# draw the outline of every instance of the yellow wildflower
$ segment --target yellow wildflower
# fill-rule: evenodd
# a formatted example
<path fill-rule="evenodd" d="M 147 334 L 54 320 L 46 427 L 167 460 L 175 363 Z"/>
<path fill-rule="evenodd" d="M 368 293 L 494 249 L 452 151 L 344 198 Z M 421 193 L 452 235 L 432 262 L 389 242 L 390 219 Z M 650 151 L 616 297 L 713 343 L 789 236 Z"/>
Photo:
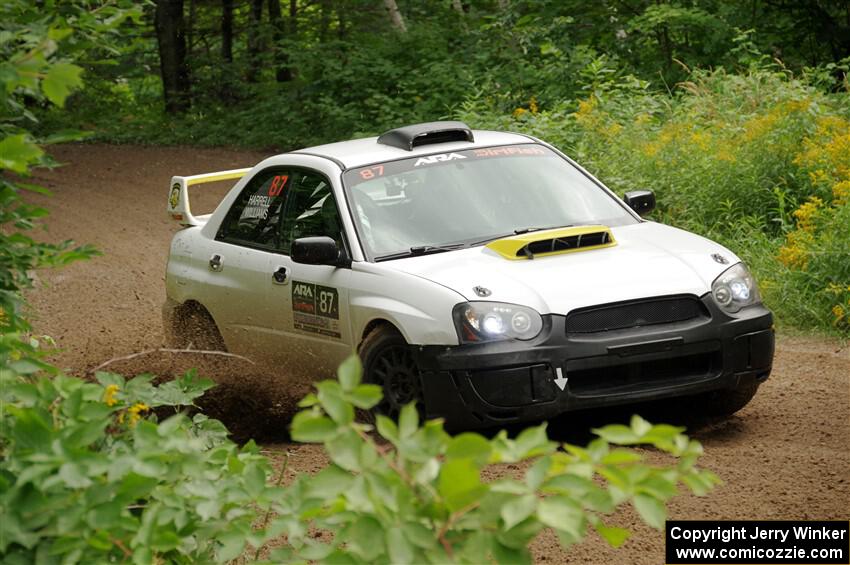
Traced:
<path fill-rule="evenodd" d="M 691 133 L 690 138 L 691 142 L 697 145 L 700 149 L 704 151 L 708 148 L 711 137 L 709 133 L 700 131 L 696 131 Z"/>
<path fill-rule="evenodd" d="M 845 317 L 846 313 L 842 305 L 838 304 L 832 308 L 832 313 L 834 317 L 833 323 L 836 324 L 842 320 Z"/>
<path fill-rule="evenodd" d="M 719 149 L 716 155 L 718 160 L 733 163 L 737 160 L 734 154 L 730 152 L 728 148 L 723 147 Z"/>
<path fill-rule="evenodd" d="M 648 143 L 642 146 L 642 152 L 648 157 L 654 157 L 658 152 L 660 148 L 659 144 L 655 143 Z"/>
<path fill-rule="evenodd" d="M 593 111 L 597 104 L 596 99 L 591 97 L 587 99 L 579 101 L 579 105 L 578 110 L 575 115 L 578 117 L 585 117 L 590 115 Z"/>
<path fill-rule="evenodd" d="M 744 130 L 743 139 L 746 141 L 752 141 L 761 137 L 772 130 L 780 117 L 779 109 L 775 109 L 763 116 L 758 116 L 747 121 L 744 125 Z"/>
<path fill-rule="evenodd" d="M 793 214 L 797 221 L 798 229 L 808 232 L 812 232 L 814 229 L 814 221 L 817 215 L 818 211 L 823 205 L 823 201 L 817 197 L 810 197 L 808 201 L 800 206 Z"/>
<path fill-rule="evenodd" d="M 834 204 L 838 205 L 846 202 L 850 196 L 850 180 L 846 180 L 835 184 L 833 187 Z"/>
<path fill-rule="evenodd" d="M 828 176 L 826 172 L 822 169 L 818 169 L 809 173 L 809 177 L 812 184 L 816 186 L 823 183 L 828 182 Z"/>
<path fill-rule="evenodd" d="M 532 114 L 537 114 L 539 110 L 539 108 L 535 97 L 533 96 L 532 96 L 529 101 L 529 109 Z"/>
<path fill-rule="evenodd" d="M 134 427 L 142 417 L 142 413 L 146 413 L 150 410 L 149 406 L 143 403 L 136 403 L 128 409 L 129 417 L 129 425 Z"/>
<path fill-rule="evenodd" d="M 788 113 L 795 112 L 804 112 L 808 110 L 811 104 L 811 100 L 805 99 L 804 100 L 794 101 L 790 101 L 785 104 L 785 108 Z"/>
<path fill-rule="evenodd" d="M 808 265 L 808 255 L 807 248 L 812 242 L 812 235 L 807 231 L 797 230 L 788 234 L 785 245 L 781 247 L 777 256 L 778 260 L 787 267 L 805 270 Z"/>
<path fill-rule="evenodd" d="M 115 396 L 120 389 L 117 384 L 109 384 L 105 389 L 103 397 L 103 402 L 108 406 L 114 406 L 118 402 Z"/>
<path fill-rule="evenodd" d="M 519 118 L 526 114 L 528 112 L 525 108 L 519 107 L 513 111 L 513 117 L 515 118 Z"/>
<path fill-rule="evenodd" d="M 818 118 L 817 123 L 817 137 L 830 137 L 838 133 L 842 133 L 848 131 L 850 128 L 850 122 L 838 116 L 823 116 Z"/>
<path fill-rule="evenodd" d="M 599 131 L 606 137 L 613 137 L 619 134 L 623 129 L 621 125 L 615 122 L 606 126 Z"/>

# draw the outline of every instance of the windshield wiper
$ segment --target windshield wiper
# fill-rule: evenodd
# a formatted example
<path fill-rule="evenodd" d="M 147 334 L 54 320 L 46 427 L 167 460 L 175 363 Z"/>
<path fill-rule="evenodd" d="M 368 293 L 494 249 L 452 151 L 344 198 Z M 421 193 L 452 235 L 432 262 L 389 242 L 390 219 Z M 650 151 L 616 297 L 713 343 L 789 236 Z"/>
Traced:
<path fill-rule="evenodd" d="M 375 262 L 430 254 L 456 250 L 468 246 L 464 243 L 456 243 L 458 244 L 440 245 L 427 245 L 410 247 L 408 251 L 404 251 L 380 256 L 374 258 Z"/>
<path fill-rule="evenodd" d="M 528 227 L 515 229 L 512 233 L 502 234 L 491 236 L 482 240 L 471 243 L 470 246 L 482 245 L 493 241 L 514 235 L 520 235 L 532 232 L 560 228 L 573 227 L 577 224 L 569 224 L 561 226 L 537 227 Z"/>

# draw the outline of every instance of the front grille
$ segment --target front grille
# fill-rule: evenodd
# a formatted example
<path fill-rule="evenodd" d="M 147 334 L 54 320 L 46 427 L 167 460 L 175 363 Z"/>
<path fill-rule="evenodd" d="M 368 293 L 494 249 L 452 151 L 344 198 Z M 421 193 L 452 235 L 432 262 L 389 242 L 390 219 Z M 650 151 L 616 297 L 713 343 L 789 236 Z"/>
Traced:
<path fill-rule="evenodd" d="M 573 371 L 567 372 L 569 391 L 577 396 L 588 396 L 645 391 L 654 388 L 700 381 L 715 375 L 721 368 L 720 352 L 710 352 L 624 364 L 620 365 Z"/>
<path fill-rule="evenodd" d="M 566 319 L 566 333 L 591 333 L 652 325 L 685 321 L 700 317 L 708 318 L 709 315 L 704 305 L 697 299 L 691 296 L 674 296 L 601 306 L 596 306 L 577 311 L 568 315 Z"/>

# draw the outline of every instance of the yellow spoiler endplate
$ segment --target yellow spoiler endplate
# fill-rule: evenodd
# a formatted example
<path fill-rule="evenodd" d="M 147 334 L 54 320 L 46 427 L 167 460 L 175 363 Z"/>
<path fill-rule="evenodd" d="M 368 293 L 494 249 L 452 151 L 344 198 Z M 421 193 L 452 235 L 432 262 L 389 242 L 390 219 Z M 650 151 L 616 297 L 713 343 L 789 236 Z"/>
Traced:
<path fill-rule="evenodd" d="M 246 168 L 189 176 L 173 176 L 169 190 L 167 210 L 172 219 L 184 226 L 195 226 L 203 223 L 192 215 L 188 195 L 188 187 L 196 185 L 221 181 L 240 179 L 252 169 Z"/>

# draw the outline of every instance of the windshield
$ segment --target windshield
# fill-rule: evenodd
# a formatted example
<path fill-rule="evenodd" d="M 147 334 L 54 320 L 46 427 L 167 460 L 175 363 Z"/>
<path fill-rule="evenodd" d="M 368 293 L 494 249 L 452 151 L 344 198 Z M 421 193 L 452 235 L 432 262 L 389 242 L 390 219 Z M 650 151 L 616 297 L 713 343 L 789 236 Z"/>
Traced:
<path fill-rule="evenodd" d="M 473 244 L 523 231 L 586 224 L 617 226 L 639 222 L 624 207 L 566 160 L 547 148 L 537 144 L 521 144 L 470 150 L 416 157 L 350 170 L 343 177 L 352 204 L 359 234 L 368 255 L 375 259 L 418 251 L 424 248 Z"/>

